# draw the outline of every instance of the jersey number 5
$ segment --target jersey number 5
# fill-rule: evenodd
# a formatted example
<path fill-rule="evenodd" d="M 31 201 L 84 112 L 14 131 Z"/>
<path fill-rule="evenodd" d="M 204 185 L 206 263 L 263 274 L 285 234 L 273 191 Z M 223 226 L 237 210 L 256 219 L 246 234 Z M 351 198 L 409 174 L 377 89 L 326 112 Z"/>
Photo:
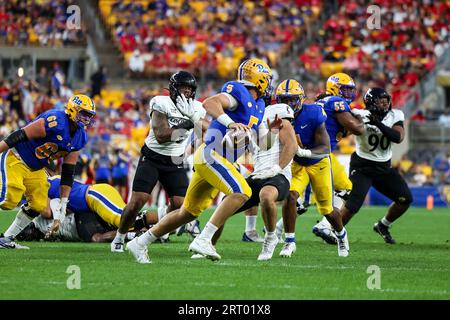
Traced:
<path fill-rule="evenodd" d="M 257 125 L 259 120 L 258 119 L 258 118 L 254 116 L 250 116 L 250 121 L 249 119 L 248 127 L 251 128 L 255 125 Z"/>

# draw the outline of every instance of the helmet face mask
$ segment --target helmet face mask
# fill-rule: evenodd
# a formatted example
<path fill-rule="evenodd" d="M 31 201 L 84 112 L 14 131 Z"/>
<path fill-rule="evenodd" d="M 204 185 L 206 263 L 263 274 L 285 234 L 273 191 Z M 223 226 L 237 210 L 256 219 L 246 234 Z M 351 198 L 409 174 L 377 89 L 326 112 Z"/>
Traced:
<path fill-rule="evenodd" d="M 356 95 L 356 90 L 355 86 L 347 85 L 343 85 L 340 87 L 339 94 L 340 96 L 349 103 L 353 101 L 355 99 Z"/>
<path fill-rule="evenodd" d="M 342 97 L 347 103 L 351 103 L 355 99 L 356 95 L 356 87 L 354 82 L 352 78 L 348 75 L 344 73 L 336 73 L 329 77 L 326 83 L 326 93 L 332 95 Z"/>
<path fill-rule="evenodd" d="M 87 128 L 93 125 L 94 121 L 94 118 L 96 114 L 96 107 L 94 103 L 88 96 L 84 95 L 76 95 L 71 97 L 68 102 L 66 106 L 66 110 L 65 111 L 68 116 L 72 122 L 76 123 L 79 127 L 83 128 Z"/>
<path fill-rule="evenodd" d="M 303 88 L 299 82 L 293 79 L 287 79 L 280 83 L 276 91 L 276 97 L 277 103 L 283 103 L 288 105 L 295 111 L 301 110 L 303 104 L 306 98 L 306 96 Z"/>
<path fill-rule="evenodd" d="M 95 122 L 94 117 L 95 119 L 95 113 L 90 112 L 86 110 L 83 110 L 79 111 L 76 117 L 76 122 L 83 125 L 84 127 L 88 128 L 92 126 Z"/>
<path fill-rule="evenodd" d="M 388 112 L 392 109 L 392 101 L 391 97 L 384 89 L 380 88 L 369 88 L 364 97 L 364 101 L 367 110 L 368 110 L 373 114 L 382 118 L 384 118 Z"/>
<path fill-rule="evenodd" d="M 175 103 L 178 96 L 184 94 L 187 99 L 195 99 L 196 94 L 197 84 L 195 77 L 190 73 L 186 71 L 179 71 L 172 75 L 169 81 L 169 94 L 171 99 Z"/>

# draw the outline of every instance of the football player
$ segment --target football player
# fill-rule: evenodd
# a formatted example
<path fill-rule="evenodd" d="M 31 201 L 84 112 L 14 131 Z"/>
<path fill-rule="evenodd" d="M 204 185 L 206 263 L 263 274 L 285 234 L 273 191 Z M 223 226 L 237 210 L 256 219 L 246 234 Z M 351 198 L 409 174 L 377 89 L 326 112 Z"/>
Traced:
<path fill-rule="evenodd" d="M 47 203 L 47 197 L 49 186 L 44 168 L 55 160 L 63 158 L 61 183 L 60 188 L 60 197 L 57 201 L 57 210 L 54 214 L 55 221 L 48 232 L 48 236 L 58 230 L 60 221 L 64 218 L 74 177 L 74 170 L 80 150 L 87 144 L 88 137 L 85 129 L 91 125 L 96 113 L 95 103 L 86 95 L 73 95 L 66 104 L 65 111 L 51 110 L 40 115 L 25 127 L 14 132 L 0 143 L 0 207 L 5 210 L 13 209 L 18 205 L 24 194 L 29 206 L 21 207 L 11 225 L 0 240 L 0 248 L 18 248 L 13 240 L 17 234 L 27 226 L 33 218 L 41 214 L 48 216 Z"/>
<path fill-rule="evenodd" d="M 326 127 L 330 140 L 331 152 L 335 150 L 339 141 L 348 134 L 352 134 L 359 136 L 365 132 L 364 124 L 360 116 L 356 116 L 352 115 L 349 104 L 353 101 L 356 95 L 356 87 L 352 78 L 344 73 L 337 73 L 330 76 L 326 83 L 326 92 L 318 97 L 315 103 L 322 106 L 325 111 L 327 116 Z M 332 152 L 330 155 L 333 177 L 333 186 L 336 194 L 345 201 L 352 188 L 352 184 L 346 173 L 343 165 L 339 163 L 335 155 Z M 317 236 L 322 238 L 328 243 L 336 243 L 337 241 L 333 233 L 323 232 L 323 225 L 329 225 L 325 218 L 313 227 L 313 233 Z"/>
<path fill-rule="evenodd" d="M 276 136 L 271 136 L 263 135 L 264 138 L 275 139 L 271 142 L 264 139 L 260 141 L 253 157 L 254 161 L 254 170 L 246 180 L 252 190 L 252 194 L 250 198 L 236 213 L 250 210 L 257 214 L 259 204 L 261 207 L 262 215 L 264 223 L 265 236 L 263 240 L 262 250 L 258 257 L 258 261 L 263 261 L 270 260 L 279 241 L 276 234 L 277 202 L 284 201 L 289 194 L 289 190 L 291 178 L 291 166 L 292 160 L 297 150 L 297 143 L 294 130 L 290 122 L 294 117 L 294 110 L 288 105 L 282 103 L 267 106 L 264 115 L 263 122 L 274 121 L 276 117 L 282 119 L 282 126 Z M 215 234 L 212 240 L 213 245 L 215 245 L 222 231 L 223 225 Z M 193 258 L 200 258 L 200 256 L 194 254 Z"/>
<path fill-rule="evenodd" d="M 277 102 L 289 104 L 295 111 L 296 115 L 293 121 L 293 125 L 298 142 L 298 146 L 292 167 L 292 178 L 289 195 L 283 206 L 283 217 L 285 233 L 285 243 L 280 253 L 281 257 L 290 257 L 296 251 L 295 228 L 297 213 L 297 200 L 305 191 L 310 183 L 312 191 L 315 195 L 318 211 L 329 221 L 336 231 L 336 235 L 338 239 L 338 256 L 348 256 L 349 249 L 347 233 L 343 226 L 340 214 L 333 206 L 333 187 L 330 155 L 330 139 L 325 124 L 327 116 L 323 108 L 316 104 L 304 104 L 305 96 L 302 86 L 295 79 L 289 79 L 282 82 L 278 87 L 276 93 Z"/>
<path fill-rule="evenodd" d="M 195 100 L 197 85 L 195 77 L 187 71 L 178 71 L 169 78 L 169 96 L 155 96 L 150 102 L 151 129 L 141 150 L 141 155 L 132 186 L 132 195 L 122 214 L 119 228 L 115 238 L 111 244 L 111 252 L 123 252 L 125 236 L 139 212 L 151 197 L 151 193 L 157 182 L 161 183 L 170 198 L 170 202 L 167 212 L 177 209 L 182 205 L 189 183 L 187 173 L 183 163 L 184 155 L 190 139 L 192 129 L 196 126 L 200 131 L 207 128 L 207 123 L 203 119 L 206 113 L 199 101 Z M 201 133 L 197 136 L 202 137 Z"/>
<path fill-rule="evenodd" d="M 357 114 L 364 116 L 366 131 L 363 135 L 356 137 L 356 151 L 351 155 L 350 170 L 350 178 L 354 186 L 347 201 L 341 210 L 344 225 L 348 223 L 353 216 L 360 210 L 368 191 L 371 186 L 393 201 L 386 215 L 374 225 L 373 230 L 379 234 L 387 244 L 395 244 L 395 240 L 391 235 L 389 229 L 390 225 L 406 212 L 413 200 L 412 195 L 405 181 L 391 165 L 392 151 L 392 143 L 398 144 L 402 142 L 405 134 L 403 125 L 404 115 L 402 111 L 397 109 L 392 109 L 391 96 L 383 88 L 371 88 L 364 94 L 364 102 L 367 110 L 352 110 Z"/>
<path fill-rule="evenodd" d="M 250 198 L 252 193 L 250 187 L 244 178 L 232 164 L 248 148 L 247 137 L 252 129 L 258 129 L 264 114 L 265 104 L 263 97 L 269 93 L 271 89 L 272 71 L 264 61 L 257 59 L 247 59 L 239 66 L 237 80 L 225 83 L 220 93 L 206 99 L 203 106 L 214 119 L 206 132 L 205 142 L 196 151 L 194 157 L 194 173 L 181 209 L 170 213 L 162 220 L 142 236 L 134 239 L 127 244 L 127 248 L 134 256 L 139 263 L 151 263 L 146 247 L 160 236 L 179 226 L 195 219 L 212 204 L 219 191 L 223 192 L 227 196 L 216 209 L 202 231 L 189 246 L 189 250 L 203 255 L 212 260 L 218 260 L 222 257 L 217 253 L 211 242 L 213 235 L 225 222 L 232 215 Z M 270 124 L 269 128 L 277 128 L 282 121 L 277 120 Z M 181 95 L 178 99 L 181 105 L 189 106 Z M 238 139 L 237 144 L 227 143 L 234 138 Z"/>
<path fill-rule="evenodd" d="M 61 223 L 60 230 L 51 236 L 60 240 L 69 241 L 102 242 L 110 242 L 115 236 L 115 230 L 119 227 L 120 219 L 125 203 L 122 199 L 119 192 L 115 188 L 108 184 L 83 184 L 75 179 L 70 194 L 67 210 L 73 214 L 67 216 Z M 53 223 L 53 219 L 49 219 L 39 216 L 33 220 L 34 224 L 25 229 L 21 236 L 22 238 L 30 240 L 37 240 L 41 239 L 48 228 Z M 158 214 L 151 212 L 146 212 L 134 222 L 133 229 L 137 230 L 154 224 L 164 216 L 165 212 L 158 212 Z M 60 196 L 60 189 L 61 177 L 57 175 L 47 179 L 50 184 L 48 195 L 52 209 L 54 203 Z M 34 232 L 35 227 L 41 232 Z M 35 235 L 38 239 L 30 236 Z"/>

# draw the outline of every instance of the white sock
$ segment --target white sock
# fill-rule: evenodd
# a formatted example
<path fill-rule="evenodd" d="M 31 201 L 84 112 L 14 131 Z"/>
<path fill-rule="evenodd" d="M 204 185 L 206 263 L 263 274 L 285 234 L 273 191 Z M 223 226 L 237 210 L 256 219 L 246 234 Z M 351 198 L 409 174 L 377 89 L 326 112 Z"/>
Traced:
<path fill-rule="evenodd" d="M 265 237 L 268 238 L 274 238 L 276 237 L 276 233 L 275 231 L 273 232 L 266 232 Z"/>
<path fill-rule="evenodd" d="M 246 223 L 245 232 L 253 231 L 256 230 L 256 226 L 257 216 L 246 216 Z"/>
<path fill-rule="evenodd" d="M 219 228 L 209 222 L 208 221 L 201 233 L 198 237 L 201 238 L 211 240 L 213 236 L 218 229 Z"/>
<path fill-rule="evenodd" d="M 149 230 L 137 238 L 137 243 L 142 246 L 146 246 L 149 244 L 154 242 L 157 238 L 150 230 Z"/>
<path fill-rule="evenodd" d="M 5 237 L 11 237 L 15 238 L 18 234 L 30 224 L 32 220 L 29 216 L 24 213 L 22 209 L 20 209 L 17 214 L 15 219 L 8 229 L 6 231 L 4 234 Z"/>
<path fill-rule="evenodd" d="M 341 238 L 346 232 L 345 226 L 340 232 L 336 231 L 336 235 Z"/>
<path fill-rule="evenodd" d="M 288 239 L 295 239 L 295 233 L 285 233 L 285 237 L 286 241 Z"/>
<path fill-rule="evenodd" d="M 389 227 L 392 222 L 388 221 L 384 216 L 381 220 L 381 223 L 386 226 Z"/>
<path fill-rule="evenodd" d="M 125 242 L 126 233 L 124 234 L 123 234 L 118 231 L 117 230 L 116 235 L 113 241 L 113 242 L 117 243 L 121 243 Z"/>

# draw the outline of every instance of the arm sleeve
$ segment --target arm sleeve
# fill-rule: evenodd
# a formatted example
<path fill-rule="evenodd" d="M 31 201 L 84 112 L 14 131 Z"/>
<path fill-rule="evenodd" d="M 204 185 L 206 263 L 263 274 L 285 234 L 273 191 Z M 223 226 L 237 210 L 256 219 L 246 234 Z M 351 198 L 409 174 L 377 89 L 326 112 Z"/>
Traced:
<path fill-rule="evenodd" d="M 233 111 L 237 108 L 238 104 L 237 100 L 231 95 L 225 92 L 221 93 L 226 96 L 229 100 L 230 104 L 230 106 L 229 110 Z"/>
<path fill-rule="evenodd" d="M 221 90 L 221 93 L 224 93 L 231 97 L 235 99 L 236 103 L 235 107 L 230 109 L 230 110 L 234 110 L 237 108 L 238 104 L 244 100 L 246 93 L 247 95 L 249 94 L 247 90 L 241 83 L 232 81 L 230 82 L 225 83 Z M 234 107 L 234 102 L 230 105 Z"/>

